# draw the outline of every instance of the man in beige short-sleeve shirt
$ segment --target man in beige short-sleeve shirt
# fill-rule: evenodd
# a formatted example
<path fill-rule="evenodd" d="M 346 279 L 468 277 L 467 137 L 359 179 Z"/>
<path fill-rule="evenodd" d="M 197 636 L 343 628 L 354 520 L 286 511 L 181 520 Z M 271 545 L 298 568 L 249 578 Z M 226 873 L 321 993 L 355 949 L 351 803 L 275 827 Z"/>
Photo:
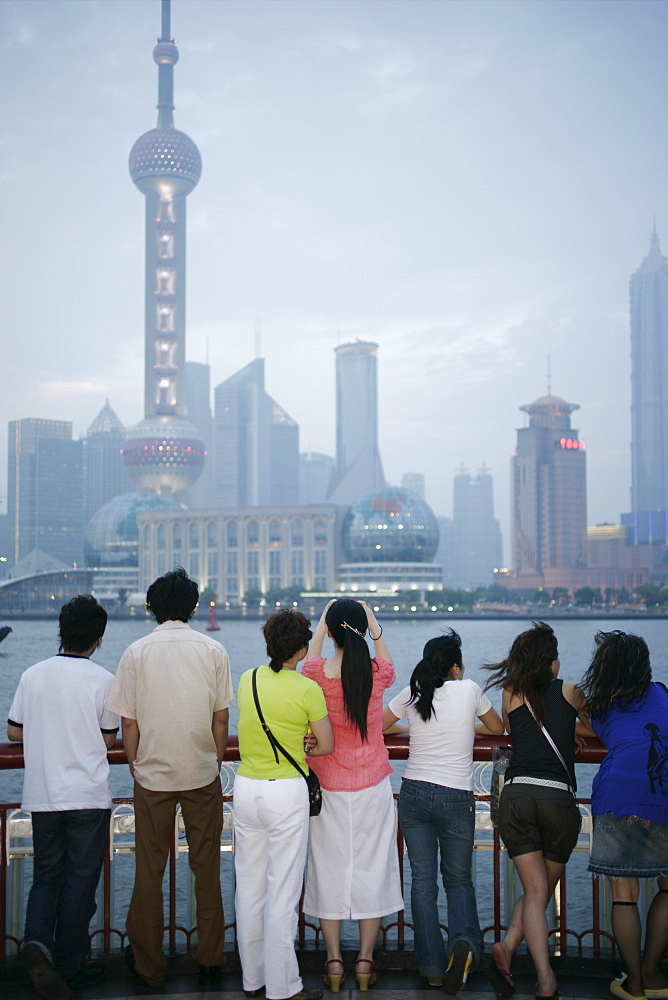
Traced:
<path fill-rule="evenodd" d="M 220 644 L 187 625 L 199 598 L 197 584 L 179 568 L 154 581 L 147 593 L 147 606 L 158 622 L 152 633 L 130 645 L 123 653 L 107 701 L 107 708 L 122 716 L 124 746 L 134 781 L 136 840 L 135 882 L 126 925 L 130 944 L 126 950 L 127 965 L 150 987 L 161 986 L 165 979 L 166 961 L 162 948 L 164 927 L 162 881 L 174 830 L 175 808 L 181 803 L 189 849 L 189 862 L 195 877 L 198 943 L 192 954 L 200 966 L 200 979 L 208 983 L 223 964 L 224 926 L 220 880 L 220 838 L 222 827 L 222 795 L 219 771 L 227 741 L 229 705 L 233 697 L 228 653 Z"/>

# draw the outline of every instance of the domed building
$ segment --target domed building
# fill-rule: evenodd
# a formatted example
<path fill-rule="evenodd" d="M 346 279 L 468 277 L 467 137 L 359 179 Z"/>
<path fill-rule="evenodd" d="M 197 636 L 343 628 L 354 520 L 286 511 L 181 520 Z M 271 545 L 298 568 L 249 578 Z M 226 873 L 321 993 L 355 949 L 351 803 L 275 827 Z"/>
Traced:
<path fill-rule="evenodd" d="M 403 488 L 383 487 L 367 494 L 352 505 L 344 519 L 342 527 L 342 545 L 346 560 L 339 568 L 339 586 L 341 590 L 364 591 L 389 594 L 401 590 L 413 590 L 420 592 L 442 589 L 442 567 L 432 564 L 438 548 L 439 532 L 437 519 L 428 504 L 416 494 Z"/>
<path fill-rule="evenodd" d="M 98 599 L 117 599 L 119 589 L 133 594 L 138 588 L 139 537 L 136 514 L 146 511 L 160 511 L 180 509 L 179 505 L 169 497 L 160 495 L 148 490 L 122 494 L 109 501 L 95 513 L 86 530 L 84 542 L 84 557 L 86 567 L 95 569 L 95 592 Z"/>
<path fill-rule="evenodd" d="M 85 564 L 89 567 L 136 567 L 138 560 L 138 530 L 136 517 L 138 512 L 179 509 L 179 505 L 169 497 L 161 496 L 149 490 L 127 493 L 114 498 L 98 510 L 91 520 L 86 531 L 84 543 Z"/>

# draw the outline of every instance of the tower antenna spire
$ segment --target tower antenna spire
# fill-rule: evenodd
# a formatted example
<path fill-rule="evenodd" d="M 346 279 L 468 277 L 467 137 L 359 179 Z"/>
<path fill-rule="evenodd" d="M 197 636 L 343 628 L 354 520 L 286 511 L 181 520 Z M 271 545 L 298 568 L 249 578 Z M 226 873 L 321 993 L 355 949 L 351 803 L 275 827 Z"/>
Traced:
<path fill-rule="evenodd" d="M 552 394 L 551 389 L 551 360 L 550 356 L 547 356 L 547 395 L 549 396 Z"/>
<path fill-rule="evenodd" d="M 174 41 L 170 36 L 170 4 L 171 0 L 161 0 L 161 13 L 162 27 L 161 36 L 158 41 Z"/>
<path fill-rule="evenodd" d="M 174 129 L 173 112 L 174 108 L 173 95 L 173 68 L 179 57 L 178 49 L 170 35 L 170 0 L 162 0 L 161 17 L 161 36 L 158 40 L 153 53 L 153 57 L 158 66 L 158 116 L 157 129 Z"/>

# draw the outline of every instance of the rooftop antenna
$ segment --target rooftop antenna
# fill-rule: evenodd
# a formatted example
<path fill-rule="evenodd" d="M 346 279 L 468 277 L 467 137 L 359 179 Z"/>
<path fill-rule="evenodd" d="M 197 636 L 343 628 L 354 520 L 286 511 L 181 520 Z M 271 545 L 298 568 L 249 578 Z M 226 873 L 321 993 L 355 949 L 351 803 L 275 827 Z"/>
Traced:
<path fill-rule="evenodd" d="M 205 340 L 205 360 L 208 367 L 210 363 L 209 343 L 210 339 L 208 333 Z"/>
<path fill-rule="evenodd" d="M 547 395 L 551 396 L 552 392 L 551 391 L 551 360 L 550 356 L 547 356 Z"/>

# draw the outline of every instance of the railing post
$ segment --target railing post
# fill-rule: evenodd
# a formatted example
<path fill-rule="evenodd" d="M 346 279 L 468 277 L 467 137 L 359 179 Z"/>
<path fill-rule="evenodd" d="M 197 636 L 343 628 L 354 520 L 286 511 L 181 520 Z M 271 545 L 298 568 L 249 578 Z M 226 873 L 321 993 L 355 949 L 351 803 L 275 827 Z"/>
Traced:
<path fill-rule="evenodd" d="M 6 951 L 7 933 L 7 926 L 6 913 L 8 861 L 7 856 L 7 806 L 3 805 L 0 808 L 0 959 L 5 962 L 7 955 Z"/>

